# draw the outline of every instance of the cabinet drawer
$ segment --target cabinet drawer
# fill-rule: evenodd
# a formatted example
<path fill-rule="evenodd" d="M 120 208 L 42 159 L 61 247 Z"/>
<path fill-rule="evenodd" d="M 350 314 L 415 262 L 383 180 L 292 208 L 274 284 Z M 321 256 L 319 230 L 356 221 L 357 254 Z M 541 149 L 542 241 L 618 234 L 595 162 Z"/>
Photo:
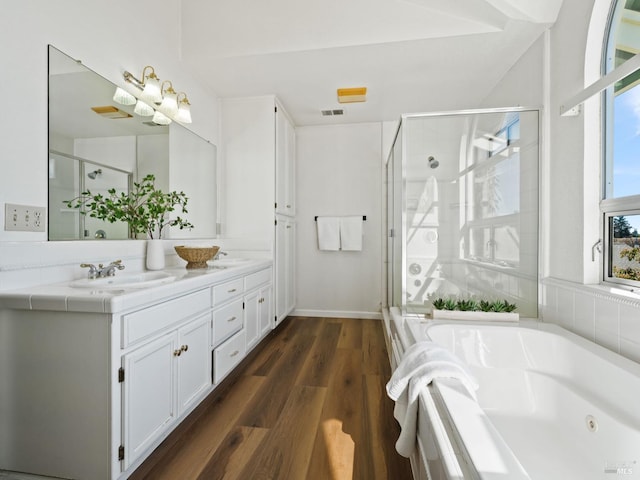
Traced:
<path fill-rule="evenodd" d="M 234 333 L 240 330 L 243 325 L 243 303 L 242 299 L 239 299 L 213 312 L 213 333 L 212 338 L 214 347 L 219 344 Z"/>
<path fill-rule="evenodd" d="M 258 286 L 271 281 L 272 277 L 272 268 L 268 268 L 257 272 L 250 274 L 245 277 L 245 291 L 247 291 Z"/>
<path fill-rule="evenodd" d="M 213 351 L 214 381 L 215 384 L 219 383 L 244 357 L 246 352 L 244 329 L 229 339 Z"/>
<path fill-rule="evenodd" d="M 215 306 L 222 303 L 229 299 L 242 294 L 244 291 L 244 285 L 243 278 L 239 278 L 213 287 L 213 301 Z"/>
<path fill-rule="evenodd" d="M 136 342 L 164 329 L 169 326 L 211 308 L 211 301 L 208 288 L 200 291 L 135 312 L 122 316 L 122 332 L 121 347 L 124 348 Z"/>

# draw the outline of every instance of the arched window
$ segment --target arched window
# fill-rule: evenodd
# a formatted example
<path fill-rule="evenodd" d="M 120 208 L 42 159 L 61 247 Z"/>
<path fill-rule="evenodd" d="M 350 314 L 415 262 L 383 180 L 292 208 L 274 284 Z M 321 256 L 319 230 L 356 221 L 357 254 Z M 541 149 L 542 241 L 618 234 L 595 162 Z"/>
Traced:
<path fill-rule="evenodd" d="M 640 70 L 636 70 L 604 91 L 603 125 L 604 140 L 603 199 L 600 207 L 604 215 L 605 251 L 604 280 L 640 287 Z M 640 0 L 617 0 L 613 2 L 605 44 L 603 63 L 603 75 L 612 71 L 640 52 Z"/>

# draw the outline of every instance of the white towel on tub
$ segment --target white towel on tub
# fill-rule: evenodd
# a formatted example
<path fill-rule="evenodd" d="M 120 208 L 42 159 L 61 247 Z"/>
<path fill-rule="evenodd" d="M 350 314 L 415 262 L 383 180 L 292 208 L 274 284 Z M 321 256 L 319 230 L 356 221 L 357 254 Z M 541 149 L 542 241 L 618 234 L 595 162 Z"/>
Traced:
<path fill-rule="evenodd" d="M 316 220 L 317 224 L 318 246 L 320 250 L 337 251 L 340 249 L 340 221 L 339 217 L 324 217 L 318 216 Z"/>
<path fill-rule="evenodd" d="M 396 449 L 401 456 L 410 457 L 415 448 L 417 426 L 418 398 L 421 391 L 436 378 L 454 378 L 460 380 L 475 400 L 475 391 L 479 388 L 476 380 L 463 362 L 445 348 L 431 341 L 421 341 L 412 345 L 405 351 L 399 364 L 386 386 L 388 396 L 396 402 L 394 409 L 394 416 L 401 426 L 401 432 L 396 444 Z"/>

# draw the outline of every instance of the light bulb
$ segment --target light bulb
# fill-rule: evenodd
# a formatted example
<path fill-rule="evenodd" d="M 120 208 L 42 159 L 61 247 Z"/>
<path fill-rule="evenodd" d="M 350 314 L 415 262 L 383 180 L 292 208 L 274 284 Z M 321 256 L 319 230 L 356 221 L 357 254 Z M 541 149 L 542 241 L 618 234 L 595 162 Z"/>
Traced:
<path fill-rule="evenodd" d="M 133 105 L 138 101 L 133 95 L 121 88 L 117 87 L 113 97 L 114 101 L 122 105 Z"/>
<path fill-rule="evenodd" d="M 141 116 L 150 116 L 154 114 L 155 110 L 150 106 L 144 102 L 140 100 L 138 100 L 134 109 L 134 113 L 135 113 Z"/>
<path fill-rule="evenodd" d="M 162 113 L 158 111 L 156 111 L 153 116 L 152 121 L 157 124 L 160 125 L 168 125 L 172 122 L 171 121 L 167 116 Z"/>

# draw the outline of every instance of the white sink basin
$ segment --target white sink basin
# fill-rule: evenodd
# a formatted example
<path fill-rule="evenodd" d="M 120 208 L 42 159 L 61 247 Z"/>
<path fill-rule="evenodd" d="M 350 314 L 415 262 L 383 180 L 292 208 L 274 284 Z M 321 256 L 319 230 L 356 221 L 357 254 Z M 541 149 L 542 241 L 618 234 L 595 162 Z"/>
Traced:
<path fill-rule="evenodd" d="M 86 278 L 70 282 L 69 286 L 76 288 L 122 289 L 125 288 L 145 288 L 166 283 L 172 282 L 176 277 L 165 272 L 155 272 L 144 272 L 133 274 L 116 275 L 111 277 L 104 277 L 93 279 Z"/>

